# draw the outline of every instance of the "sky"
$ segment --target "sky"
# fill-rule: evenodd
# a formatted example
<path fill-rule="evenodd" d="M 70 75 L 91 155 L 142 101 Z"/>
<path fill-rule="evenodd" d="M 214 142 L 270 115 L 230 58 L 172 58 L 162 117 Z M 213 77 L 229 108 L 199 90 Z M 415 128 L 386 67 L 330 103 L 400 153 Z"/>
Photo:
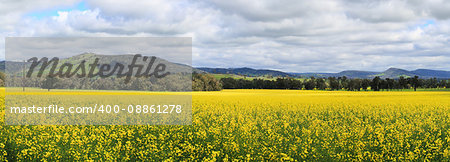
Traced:
<path fill-rule="evenodd" d="M 192 65 L 192 41 L 190 37 L 7 37 L 5 41 L 6 43 L 5 51 L 6 55 L 6 60 L 11 61 L 20 62 L 28 60 L 34 57 L 39 59 L 45 57 L 51 59 L 55 57 L 60 59 L 69 58 L 77 55 L 94 53 L 104 55 L 122 55 L 126 54 L 130 55 L 139 54 L 142 56 L 154 56 L 176 63 L 188 65 Z"/>
<path fill-rule="evenodd" d="M 423 68 L 450 71 L 450 1 L 442 0 L 391 0 L 276 0 L 210 0 L 206 1 L 192 0 L 154 0 L 150 1 L 134 0 L 123 1 L 107 0 L 70 0 L 64 1 L 42 0 L 2 0 L 0 8 L 0 59 L 5 59 L 5 37 L 192 37 L 192 64 L 196 67 L 219 67 L 226 68 L 249 67 L 259 69 L 272 69 L 290 72 L 337 72 L 345 70 L 383 71 L 391 67 L 413 70 Z"/>

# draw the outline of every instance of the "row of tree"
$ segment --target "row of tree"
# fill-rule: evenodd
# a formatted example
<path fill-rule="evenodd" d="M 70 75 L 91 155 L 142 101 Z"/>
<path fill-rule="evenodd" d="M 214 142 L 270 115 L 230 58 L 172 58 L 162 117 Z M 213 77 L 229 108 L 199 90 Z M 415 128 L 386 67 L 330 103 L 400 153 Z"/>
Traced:
<path fill-rule="evenodd" d="M 108 78 L 69 78 L 49 77 L 45 78 L 35 77 L 28 78 L 16 77 L 9 77 L 6 86 L 11 87 L 38 87 L 49 90 L 54 89 L 81 89 L 104 90 L 130 90 L 153 91 L 218 91 L 222 89 L 221 83 L 213 76 L 209 74 L 203 74 L 193 73 L 192 79 L 190 75 L 175 74 L 169 75 L 163 78 L 155 79 L 157 78 L 132 78 L 130 82 L 125 84 L 123 78 L 110 77 Z M 4 73 L 0 72 L 0 86 L 5 86 L 5 77 Z"/>
<path fill-rule="evenodd" d="M 9 78 L 7 83 L 4 82 L 6 77 L 4 73 L 0 72 L 0 86 L 21 87 L 25 85 L 27 87 L 38 87 L 46 89 L 87 89 L 110 90 L 132 90 L 155 91 L 191 91 L 217 91 L 223 89 L 298 89 L 311 90 L 315 89 L 320 90 L 346 90 L 350 91 L 371 90 L 375 91 L 386 90 L 390 90 L 426 88 L 450 88 L 450 80 L 436 79 L 437 78 L 422 79 L 417 76 L 408 78 L 402 77 L 395 79 L 375 77 L 372 79 L 362 79 L 342 77 L 338 77 L 318 78 L 312 77 L 308 79 L 301 80 L 288 77 L 270 80 L 264 79 L 257 79 L 249 80 L 245 79 L 225 78 L 218 80 L 212 75 L 195 73 L 191 77 L 187 75 L 170 75 L 163 79 L 147 78 L 133 78 L 130 83 L 124 84 L 123 79 L 111 77 L 112 78 L 28 78 L 24 79 L 20 77 L 15 77 Z"/>
<path fill-rule="evenodd" d="M 369 90 L 378 91 L 382 90 L 407 89 L 413 88 L 415 90 L 418 88 L 441 88 L 450 87 L 450 80 L 440 80 L 435 78 L 425 79 L 421 79 L 417 76 L 408 78 L 402 77 L 395 79 L 391 79 L 389 78 L 383 79 L 377 76 L 372 79 L 357 79 L 359 78 L 351 79 L 344 76 L 342 77 L 317 78 L 313 77 L 302 80 L 287 77 L 285 78 L 278 78 L 274 80 L 255 79 L 251 80 L 228 78 L 222 78 L 220 81 L 224 89 L 300 89 L 311 90 L 315 89 L 320 90 L 347 90 L 352 91 Z"/>
<path fill-rule="evenodd" d="M 102 90 L 129 90 L 152 91 L 192 91 L 192 77 L 189 73 L 189 75 L 173 74 L 174 75 L 169 75 L 163 78 L 138 78 L 134 77 L 127 83 L 124 82 L 125 78 L 119 78 L 115 77 L 103 78 L 98 77 L 96 78 L 70 78 L 48 77 L 44 78 L 36 77 L 27 78 L 17 77 L 9 77 L 6 83 L 6 86 L 11 87 L 38 87 L 49 90 L 54 89 L 79 89 Z"/>

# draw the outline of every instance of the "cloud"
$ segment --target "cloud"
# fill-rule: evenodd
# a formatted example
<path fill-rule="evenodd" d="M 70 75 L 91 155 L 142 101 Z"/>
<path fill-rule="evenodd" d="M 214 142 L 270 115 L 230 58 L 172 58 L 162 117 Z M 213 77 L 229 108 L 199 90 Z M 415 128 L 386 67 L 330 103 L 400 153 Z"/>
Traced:
<path fill-rule="evenodd" d="M 58 1 L 44 0 L 35 1 L 31 0 L 4 0 L 0 6 L 0 19 L 2 20 L 0 23 L 0 32 L 12 31 L 15 27 L 15 25 L 21 21 L 22 17 L 25 13 L 48 9 L 54 7 L 58 7 L 70 5 L 74 3 L 79 0 Z"/>
<path fill-rule="evenodd" d="M 363 21 L 374 22 L 374 23 L 383 22 L 404 22 L 414 20 L 418 18 L 417 14 L 421 14 L 416 12 L 404 1 L 380 1 L 374 0 L 376 1 L 364 1 L 353 3 L 348 3 L 346 11 L 351 18 L 359 19 Z"/>
<path fill-rule="evenodd" d="M 44 11 L 50 8 L 54 10 L 60 6 L 77 5 L 81 1 L 72 1 L 61 3 L 52 1 L 26 2 L 8 1 L 0 11 L 0 17 L 5 19 L 0 24 L 0 34 L 4 36 L 79 37 L 117 37 L 178 36 L 193 37 L 193 66 L 268 68 L 296 72 L 336 72 L 350 69 L 380 71 L 392 67 L 396 67 L 409 69 L 424 68 L 450 70 L 450 66 L 442 61 L 450 60 L 450 2 L 442 0 L 421 1 L 417 0 L 401 1 L 377 0 L 373 1 L 337 0 L 310 1 L 304 0 L 282 0 L 278 1 L 260 0 L 233 0 L 221 1 L 217 0 L 207 1 L 190 0 L 186 1 L 159 0 L 151 1 L 137 1 L 88 0 L 85 2 L 86 9 L 61 10 L 58 14 L 37 19 L 26 15 L 26 13 Z"/>
<path fill-rule="evenodd" d="M 286 19 L 303 17 L 312 16 L 323 14 L 329 12 L 336 12 L 342 9 L 336 1 L 319 1 L 297 0 L 264 1 L 256 0 L 236 0 L 228 1 L 214 0 L 210 2 L 213 6 L 227 14 L 232 15 L 237 15 L 251 21 L 277 21 L 281 19 Z"/>

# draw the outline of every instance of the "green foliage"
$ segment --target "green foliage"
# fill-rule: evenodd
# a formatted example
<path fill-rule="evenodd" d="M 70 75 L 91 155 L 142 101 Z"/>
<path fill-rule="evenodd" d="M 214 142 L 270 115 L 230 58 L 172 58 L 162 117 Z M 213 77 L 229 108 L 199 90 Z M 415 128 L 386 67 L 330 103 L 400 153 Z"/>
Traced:
<path fill-rule="evenodd" d="M 6 78 L 6 77 L 5 73 L 1 72 L 0 73 L 0 79 L 4 81 Z"/>
<path fill-rule="evenodd" d="M 47 77 L 43 82 L 41 86 L 41 88 L 45 89 L 49 89 L 47 90 L 50 91 L 50 89 L 55 89 L 57 86 L 57 82 L 58 84 L 59 79 L 55 77 Z"/>
<path fill-rule="evenodd" d="M 6 77 L 6 75 L 2 72 L 0 72 L 0 87 L 4 87 L 5 84 L 4 84 Z"/>
<path fill-rule="evenodd" d="M 317 78 L 313 77 L 303 80 L 303 81 L 289 77 L 285 78 L 279 78 L 272 80 L 255 79 L 251 80 L 231 78 L 221 78 L 220 80 L 224 89 L 294 89 L 317 90 L 330 90 L 367 91 L 370 87 L 372 91 L 389 90 L 402 90 L 422 88 L 428 89 L 445 88 L 450 88 L 450 80 L 445 80 L 433 78 L 427 79 L 421 79 L 417 76 L 410 78 L 401 77 L 398 79 L 382 78 L 378 76 L 372 79 L 348 78 L 344 76 L 342 77 Z"/>
<path fill-rule="evenodd" d="M 213 76 L 209 74 L 204 74 L 194 73 L 193 75 L 192 90 L 195 91 L 220 91 L 222 88 L 222 86 L 220 82 Z"/>

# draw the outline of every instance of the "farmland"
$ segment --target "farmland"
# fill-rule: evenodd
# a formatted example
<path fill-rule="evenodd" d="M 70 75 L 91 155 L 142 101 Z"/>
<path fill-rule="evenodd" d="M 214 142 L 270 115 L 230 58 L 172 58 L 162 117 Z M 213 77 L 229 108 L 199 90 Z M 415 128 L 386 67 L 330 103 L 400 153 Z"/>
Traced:
<path fill-rule="evenodd" d="M 99 159 L 110 160 L 187 160 L 191 159 L 216 160 L 382 160 L 450 160 L 450 91 L 437 91 L 403 92 L 399 91 L 385 92 L 305 91 L 295 90 L 225 90 L 217 92 L 174 92 L 182 94 L 192 94 L 192 125 L 186 126 L 169 125 L 163 126 L 118 126 L 114 125 L 94 126 L 4 126 L 4 89 L 1 94 L 0 129 L 0 160 L 95 160 Z M 111 91 L 97 91 L 97 94 L 123 93 Z M 73 91 L 55 90 L 55 93 L 76 93 Z M 143 95 L 150 92 L 138 92 Z"/>

